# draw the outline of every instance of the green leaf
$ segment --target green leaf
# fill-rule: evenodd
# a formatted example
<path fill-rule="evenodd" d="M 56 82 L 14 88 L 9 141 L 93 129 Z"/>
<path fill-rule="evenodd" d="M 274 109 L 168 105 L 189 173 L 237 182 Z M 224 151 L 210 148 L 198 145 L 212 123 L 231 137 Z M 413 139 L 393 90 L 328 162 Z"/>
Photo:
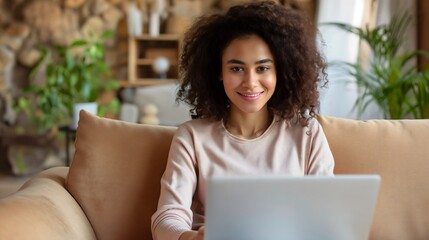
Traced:
<path fill-rule="evenodd" d="M 100 40 L 103 41 L 107 39 L 108 38 L 113 35 L 113 31 L 111 30 L 108 30 L 104 31 L 100 37 Z"/>
<path fill-rule="evenodd" d="M 83 39 L 78 39 L 74 41 L 73 41 L 70 46 L 70 48 L 76 48 L 85 46 L 89 43 L 85 40 Z"/>

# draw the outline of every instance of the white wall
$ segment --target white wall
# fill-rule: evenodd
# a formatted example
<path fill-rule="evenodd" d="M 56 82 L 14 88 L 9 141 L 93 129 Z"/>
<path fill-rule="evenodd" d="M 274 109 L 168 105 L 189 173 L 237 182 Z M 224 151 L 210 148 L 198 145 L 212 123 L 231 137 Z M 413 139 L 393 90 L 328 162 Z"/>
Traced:
<path fill-rule="evenodd" d="M 317 20 L 321 34 L 322 40 L 325 44 L 322 49 L 327 61 L 345 61 L 353 63 L 357 61 L 359 49 L 359 39 L 355 35 L 351 34 L 332 26 L 321 25 L 321 23 L 332 22 L 338 22 L 350 24 L 354 26 L 360 27 L 362 23 L 364 14 L 365 1 L 361 0 L 320 0 L 319 4 Z M 354 119 L 361 118 L 376 118 L 381 116 L 377 110 L 371 110 L 359 117 L 357 111 L 353 111 L 353 107 L 357 97 L 357 93 L 358 89 L 355 83 L 350 83 L 351 78 L 339 73 L 339 71 L 332 68 L 328 67 L 328 77 L 329 83 L 327 89 L 323 89 L 321 93 L 321 114 Z"/>

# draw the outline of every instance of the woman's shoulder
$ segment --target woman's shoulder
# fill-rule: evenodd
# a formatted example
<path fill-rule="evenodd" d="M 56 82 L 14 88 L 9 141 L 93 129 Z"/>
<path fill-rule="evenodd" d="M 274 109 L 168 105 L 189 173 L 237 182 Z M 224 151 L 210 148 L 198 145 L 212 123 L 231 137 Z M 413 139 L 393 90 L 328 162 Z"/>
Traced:
<path fill-rule="evenodd" d="M 189 120 L 179 125 L 178 130 L 180 131 L 195 132 L 199 132 L 203 131 L 207 132 L 207 130 L 212 129 L 210 128 L 218 127 L 220 123 L 221 122 L 213 119 L 191 119 L 193 120 Z"/>
<path fill-rule="evenodd" d="M 300 121 L 297 121 L 297 119 L 284 119 L 278 116 L 277 115 L 276 119 L 279 124 L 281 128 L 287 129 L 290 131 L 298 131 L 306 133 L 310 133 L 320 128 L 320 125 L 318 121 L 315 117 L 309 119 L 307 125 L 303 125 Z"/>
<path fill-rule="evenodd" d="M 198 127 L 205 126 L 217 123 L 218 121 L 212 119 L 204 118 L 202 119 L 194 119 L 186 121 L 179 125 L 179 127 L 187 127 L 185 126 Z"/>

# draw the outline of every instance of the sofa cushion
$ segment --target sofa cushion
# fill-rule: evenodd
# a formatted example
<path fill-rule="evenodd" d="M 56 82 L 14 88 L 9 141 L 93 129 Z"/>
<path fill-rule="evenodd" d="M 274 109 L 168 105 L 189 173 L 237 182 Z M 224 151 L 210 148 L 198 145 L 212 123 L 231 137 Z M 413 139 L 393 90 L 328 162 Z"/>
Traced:
<path fill-rule="evenodd" d="M 429 239 L 429 140 L 429 120 L 372 120 L 366 121 L 350 120 L 323 116 L 318 118 L 324 130 L 335 159 L 335 174 L 381 174 L 381 186 L 371 232 L 370 239 Z"/>
<path fill-rule="evenodd" d="M 69 193 L 64 187 L 65 181 L 69 168 L 65 167 L 54 167 L 41 172 L 27 181 L 23 185 L 18 191 L 5 198 L 0 198 L 0 240 L 23 240 L 42 239 L 46 240 L 63 239 L 75 239 L 96 240 L 96 237 L 90 224 L 81 208 Z"/>
<path fill-rule="evenodd" d="M 97 117 L 81 110 L 75 145 L 75 153 L 67 179 L 66 186 L 68 190 L 82 207 L 93 227 L 98 239 L 151 239 L 150 218 L 156 209 L 160 186 L 159 181 L 164 170 L 172 137 L 176 127 L 167 127 L 135 124 Z"/>

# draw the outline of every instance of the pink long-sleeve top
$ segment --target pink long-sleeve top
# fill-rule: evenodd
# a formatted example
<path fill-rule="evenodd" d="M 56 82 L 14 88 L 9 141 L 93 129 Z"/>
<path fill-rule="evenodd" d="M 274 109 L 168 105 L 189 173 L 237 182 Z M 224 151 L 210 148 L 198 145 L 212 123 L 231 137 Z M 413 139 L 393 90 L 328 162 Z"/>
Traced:
<path fill-rule="evenodd" d="M 157 210 L 152 217 L 152 233 L 155 240 L 177 240 L 183 232 L 198 228 L 204 224 L 204 212 L 206 187 L 206 180 L 212 175 L 265 175 L 269 174 L 298 176 L 310 174 L 333 175 L 334 160 L 322 128 L 314 118 L 307 128 L 275 117 L 268 129 L 260 136 L 251 140 L 238 138 L 229 133 L 221 121 L 212 121 L 205 119 L 192 120 L 180 125 L 173 139 L 170 150 L 166 169 L 161 180 L 161 190 Z"/>

